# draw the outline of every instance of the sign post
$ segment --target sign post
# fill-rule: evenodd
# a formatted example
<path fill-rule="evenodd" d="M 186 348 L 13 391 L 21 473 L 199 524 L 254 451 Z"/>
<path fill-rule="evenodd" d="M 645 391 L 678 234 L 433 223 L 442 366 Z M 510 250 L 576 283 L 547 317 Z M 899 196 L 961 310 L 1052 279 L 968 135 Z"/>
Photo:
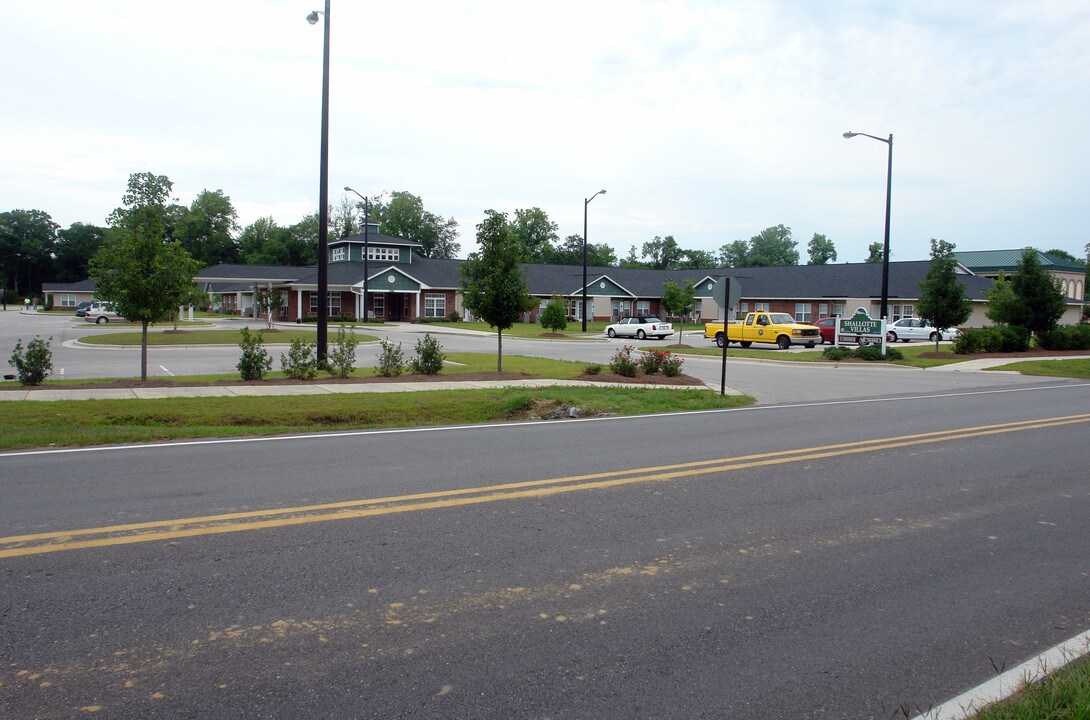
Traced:
<path fill-rule="evenodd" d="M 730 316 L 739 303 L 741 295 L 741 285 L 738 279 L 733 279 L 729 277 L 720 277 L 712 291 L 713 298 L 723 310 L 723 332 L 721 378 L 721 396 L 725 395 L 726 363 L 728 339 L 727 334 L 727 326 L 730 320 Z"/>

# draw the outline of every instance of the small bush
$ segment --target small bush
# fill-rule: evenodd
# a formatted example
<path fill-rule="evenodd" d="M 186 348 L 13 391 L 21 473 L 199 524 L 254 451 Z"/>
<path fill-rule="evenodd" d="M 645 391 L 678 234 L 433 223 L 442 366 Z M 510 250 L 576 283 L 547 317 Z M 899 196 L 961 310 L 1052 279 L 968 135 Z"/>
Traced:
<path fill-rule="evenodd" d="M 344 327 L 340 327 L 333 348 L 329 354 L 329 370 L 335 377 L 347 378 L 355 368 L 356 351 L 359 341 L 354 332 L 345 333 Z"/>
<path fill-rule="evenodd" d="M 291 378 L 298 380 L 308 380 L 316 377 L 318 370 L 318 363 L 316 353 L 316 344 L 308 343 L 299 338 L 291 340 L 288 355 L 280 354 L 282 370 Z"/>
<path fill-rule="evenodd" d="M 53 370 L 51 351 L 49 345 L 52 339 L 44 340 L 38 336 L 28 342 L 25 352 L 20 338 L 17 342 L 9 361 L 10 365 L 16 368 L 18 380 L 23 385 L 40 385 Z"/>
<path fill-rule="evenodd" d="M 651 375 L 660 372 L 673 377 L 679 374 L 683 360 L 676 355 L 667 350 L 652 349 L 644 352 L 638 361 L 645 374 Z"/>
<path fill-rule="evenodd" d="M 968 354 L 982 352 L 992 353 L 1005 352 L 1022 352 L 1028 349 L 1030 337 L 1029 332 L 1024 328 L 1007 325 L 999 325 L 982 328 L 975 328 L 962 331 L 954 343 L 954 352 L 962 354 Z"/>
<path fill-rule="evenodd" d="M 602 365 L 595 363 L 585 365 L 583 370 L 584 374 L 589 375 L 597 375 L 601 373 L 602 369 Z"/>
<path fill-rule="evenodd" d="M 681 368 L 684 363 L 684 359 L 675 354 L 671 354 L 670 357 L 663 361 L 662 370 L 664 375 L 668 377 L 678 377 L 681 373 Z"/>
<path fill-rule="evenodd" d="M 1036 337 L 1037 345 L 1046 350 L 1083 350 L 1090 349 L 1090 325 L 1081 324 L 1060 326 L 1053 330 L 1040 332 Z"/>
<path fill-rule="evenodd" d="M 853 353 L 852 349 L 840 346 L 832 346 L 824 349 L 823 354 L 823 358 L 835 361 L 839 361 L 847 358 L 852 357 Z"/>
<path fill-rule="evenodd" d="M 554 333 L 559 333 L 566 329 L 567 323 L 567 317 L 566 310 L 560 297 L 554 297 L 546 306 L 544 310 L 539 317 L 539 321 L 543 328 Z"/>
<path fill-rule="evenodd" d="M 635 377 L 638 366 L 632 357 L 633 346 L 625 345 L 614 354 L 609 365 L 611 372 L 624 377 Z"/>
<path fill-rule="evenodd" d="M 410 370 L 415 374 L 434 375 L 440 372 L 446 357 L 439 342 L 427 332 L 423 338 L 418 340 L 415 349 L 416 356 L 409 363 Z"/>
<path fill-rule="evenodd" d="M 405 363 L 404 354 L 400 342 L 396 345 L 387 338 L 383 338 L 380 342 L 381 349 L 378 361 L 378 374 L 384 377 L 393 377 L 400 376 L 403 370 Z"/>
<path fill-rule="evenodd" d="M 461 322 L 462 319 L 460 315 L 457 311 L 451 311 L 446 318 L 448 322 L 455 323 Z"/>
<path fill-rule="evenodd" d="M 254 333 L 244 327 L 241 331 L 241 338 L 239 344 L 241 351 L 240 359 L 237 365 L 242 381 L 261 380 L 265 373 L 272 369 L 272 360 L 263 346 L 263 335 L 259 332 Z"/>

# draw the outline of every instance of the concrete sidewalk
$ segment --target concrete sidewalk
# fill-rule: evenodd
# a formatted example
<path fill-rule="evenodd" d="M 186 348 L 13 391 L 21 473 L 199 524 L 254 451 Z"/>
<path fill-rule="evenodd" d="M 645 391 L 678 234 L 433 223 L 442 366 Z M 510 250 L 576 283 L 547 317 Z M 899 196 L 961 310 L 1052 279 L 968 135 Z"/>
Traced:
<path fill-rule="evenodd" d="M 444 380 L 431 382 L 311 383 L 290 384 L 156 387 L 83 389 L 34 389 L 18 388 L 0 390 L 0 401 L 34 400 L 41 401 L 104 399 L 143 399 L 185 397 L 233 397 L 320 395 L 329 394 L 377 393 L 520 387 L 532 388 L 558 386 L 609 387 L 613 388 L 630 387 L 693 390 L 711 390 L 707 385 L 650 385 L 551 379 L 525 379 L 521 380 L 475 381 Z M 728 394 L 741 395 L 740 391 L 728 387 Z"/>

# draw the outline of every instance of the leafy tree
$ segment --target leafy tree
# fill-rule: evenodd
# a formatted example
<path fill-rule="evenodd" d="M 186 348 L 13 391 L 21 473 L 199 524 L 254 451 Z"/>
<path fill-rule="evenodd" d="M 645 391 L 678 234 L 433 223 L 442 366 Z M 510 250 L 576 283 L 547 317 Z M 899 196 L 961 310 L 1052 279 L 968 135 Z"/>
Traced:
<path fill-rule="evenodd" d="M 416 251 L 423 257 L 452 259 L 456 257 L 461 248 L 457 241 L 458 233 L 457 221 L 453 218 L 443 218 L 426 210 L 420 197 L 405 191 L 393 191 L 389 202 L 383 202 L 377 197 L 371 203 L 371 221 L 379 223 L 379 231 L 384 234 L 419 243 L 422 247 Z"/>
<path fill-rule="evenodd" d="M 1017 314 L 1017 305 L 1019 301 L 1015 296 L 1010 281 L 1006 276 L 1004 271 L 1000 269 L 998 277 L 992 281 L 992 287 L 984 292 L 987 303 L 986 317 L 998 325 L 1007 325 L 1007 319 Z"/>
<path fill-rule="evenodd" d="M 678 345 L 682 343 L 684 320 L 692 311 L 695 305 L 695 288 L 692 280 L 686 280 L 684 286 L 680 287 L 674 281 L 667 281 L 664 285 L 664 291 L 662 303 L 668 315 L 678 317 L 679 321 L 679 328 Z"/>
<path fill-rule="evenodd" d="M 837 252 L 833 242 L 824 235 L 815 232 L 808 245 L 809 260 L 808 265 L 824 265 L 837 260 Z"/>
<path fill-rule="evenodd" d="M 180 241 L 185 249 L 197 260 L 204 265 L 235 262 L 239 260 L 239 250 L 232 236 L 238 230 L 237 213 L 230 200 L 221 190 L 212 191 L 202 190 L 188 208 L 181 206 L 172 206 L 168 215 L 168 237 Z"/>
<path fill-rule="evenodd" d="M 567 328 L 567 316 L 563 300 L 558 296 L 553 296 L 542 313 L 539 319 L 540 323 L 544 329 L 557 334 Z"/>
<path fill-rule="evenodd" d="M 341 201 L 337 207 L 331 210 L 330 217 L 329 237 L 338 239 L 363 233 L 362 218 L 358 218 L 358 203 L 352 202 L 349 198 L 342 196 Z"/>
<path fill-rule="evenodd" d="M 278 226 L 273 218 L 267 217 L 256 220 L 241 232 L 238 242 L 241 261 L 248 264 L 269 265 L 299 265 L 312 264 L 305 261 L 308 249 L 304 243 L 300 243 L 291 229 Z"/>
<path fill-rule="evenodd" d="M 656 235 L 652 240 L 644 243 L 642 247 L 642 257 L 648 259 L 647 266 L 655 269 L 664 270 L 679 269 L 684 251 L 680 248 L 673 235 L 669 235 L 664 238 Z"/>
<path fill-rule="evenodd" d="M 537 207 L 526 209 L 516 209 L 512 223 L 512 228 L 522 248 L 522 261 L 530 263 L 547 263 L 553 251 L 553 244 L 558 240 L 557 229 L 557 223 L 551 221 L 546 212 Z"/>
<path fill-rule="evenodd" d="M 627 268 L 642 268 L 649 266 L 645 263 L 640 261 L 638 257 L 635 245 L 631 245 L 628 253 L 620 263 L 620 267 Z"/>
<path fill-rule="evenodd" d="M 748 266 L 748 261 L 749 245 L 744 240 L 736 240 L 731 243 L 725 244 L 720 248 L 719 255 L 720 264 L 724 267 L 728 267 L 735 268 Z"/>
<path fill-rule="evenodd" d="M 716 255 L 709 251 L 691 249 L 687 249 L 682 251 L 683 258 L 679 265 L 679 269 L 708 269 L 717 267 L 718 263 Z"/>
<path fill-rule="evenodd" d="M 749 249 L 747 257 L 747 265 L 751 267 L 760 267 L 798 265 L 799 259 L 799 254 L 797 250 L 797 244 L 792 238 L 791 229 L 781 224 L 767 228 L 757 235 L 752 237 L 749 242 Z"/>
<path fill-rule="evenodd" d="M 868 245 L 868 255 L 864 262 L 867 263 L 883 263 L 884 246 L 883 242 L 875 242 Z"/>
<path fill-rule="evenodd" d="M 471 254 L 466 262 L 461 265 L 463 302 L 465 307 L 498 331 L 497 371 L 502 373 L 502 331 L 511 327 L 520 314 L 533 308 L 534 302 L 528 291 L 522 269 L 519 265 L 523 248 L 508 221 L 507 214 L 487 209 L 485 218 L 477 227 L 478 251 Z"/>
<path fill-rule="evenodd" d="M 920 296 L 917 309 L 921 317 L 925 319 L 940 332 L 948 328 L 957 326 L 965 322 L 971 315 L 971 302 L 964 294 L 964 287 L 958 280 L 956 270 L 957 261 L 954 255 L 955 244 L 932 238 L 931 243 L 931 260 L 927 274 L 920 286 Z M 935 350 L 938 351 L 938 338 L 935 342 Z"/>
<path fill-rule="evenodd" d="M 99 252 L 91 261 L 89 271 L 96 284 L 96 295 L 113 303 L 118 313 L 130 320 L 141 323 L 141 380 L 147 380 L 147 332 L 149 324 L 163 319 L 188 296 L 200 266 L 177 241 L 166 241 L 164 217 L 172 184 L 168 178 L 147 173 L 138 173 L 130 176 L 122 207 L 115 209 L 110 216 L 112 228 Z"/>
<path fill-rule="evenodd" d="M 1023 252 L 1017 270 L 1010 283 L 1014 301 L 1003 303 L 989 313 L 989 317 L 998 322 L 1022 328 L 1034 334 L 1054 329 L 1065 308 L 1064 298 L 1056 280 L 1041 266 L 1037 250 L 1027 247 Z"/>
<path fill-rule="evenodd" d="M 58 232 L 53 262 L 54 280 L 61 282 L 78 282 L 88 277 L 88 266 L 91 259 L 97 253 L 105 238 L 106 228 L 76 222 L 67 229 L 63 229 Z"/>
<path fill-rule="evenodd" d="M 320 219 L 318 213 L 310 213 L 288 228 L 288 260 L 286 264 L 298 266 L 312 265 L 317 263 L 318 255 L 318 242 Z"/>
<path fill-rule="evenodd" d="M 52 279 L 52 257 L 59 227 L 46 212 L 38 210 L 14 210 L 0 213 L 0 254 L 7 256 L 18 252 L 19 258 L 8 258 L 8 271 L 15 279 L 14 285 L 20 285 L 19 279 L 24 278 L 22 293 L 27 296 L 34 295 L 40 290 L 41 282 Z"/>
<path fill-rule="evenodd" d="M 1045 254 L 1063 259 L 1073 263 L 1085 264 L 1085 261 L 1077 258 L 1073 255 L 1065 250 L 1059 249 L 1052 249 L 1045 251 Z"/>
<path fill-rule="evenodd" d="M 568 236 L 559 244 L 553 248 L 546 262 L 561 265 L 581 265 L 583 260 L 583 237 L 577 234 L 573 234 Z M 587 258 L 588 266 L 599 267 L 618 267 L 618 261 L 614 251 L 610 245 L 603 243 L 588 243 L 587 250 Z"/>

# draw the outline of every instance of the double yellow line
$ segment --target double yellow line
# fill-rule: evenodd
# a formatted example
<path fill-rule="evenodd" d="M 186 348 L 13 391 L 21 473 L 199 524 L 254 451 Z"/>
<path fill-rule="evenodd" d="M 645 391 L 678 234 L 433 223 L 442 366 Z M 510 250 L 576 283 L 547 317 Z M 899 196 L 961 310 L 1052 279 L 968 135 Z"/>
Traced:
<path fill-rule="evenodd" d="M 683 478 L 751 468 L 800 462 L 992 435 L 1090 422 L 1090 414 L 1075 415 L 981 426 L 807 448 L 788 450 L 659 466 L 433 492 L 293 507 L 4 537 L 0 537 L 0 558 L 157 541 L 164 541 L 197 536 L 275 528 L 338 520 L 354 519 L 529 498 L 537 498 L 564 493 Z"/>

